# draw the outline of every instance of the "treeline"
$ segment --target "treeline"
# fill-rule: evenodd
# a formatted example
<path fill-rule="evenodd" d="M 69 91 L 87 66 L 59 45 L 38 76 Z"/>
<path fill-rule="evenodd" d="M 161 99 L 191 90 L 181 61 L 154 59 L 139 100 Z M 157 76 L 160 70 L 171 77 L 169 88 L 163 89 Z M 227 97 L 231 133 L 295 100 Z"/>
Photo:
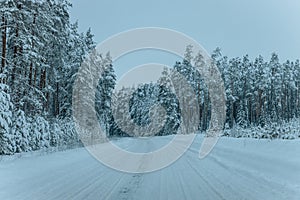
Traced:
<path fill-rule="evenodd" d="M 287 126 L 288 122 L 300 117 L 300 69 L 299 60 L 280 62 L 277 54 L 273 53 L 270 60 L 266 61 L 261 55 L 251 61 L 248 55 L 241 58 L 229 58 L 221 54 L 221 50 L 218 48 L 212 53 L 212 58 L 219 70 L 224 81 L 226 97 L 226 122 L 223 127 L 226 129 L 248 129 L 254 127 L 259 127 L 273 137 L 277 137 L 279 128 L 275 130 L 273 127 Z M 160 79 L 157 83 L 142 85 L 131 88 L 124 88 L 116 93 L 117 104 L 113 105 L 119 107 L 114 114 L 118 120 L 115 121 L 121 124 L 121 126 L 127 130 L 133 130 L 132 125 L 129 121 L 133 120 L 137 125 L 148 126 L 152 123 L 159 125 L 160 121 L 150 121 L 156 117 L 162 115 L 162 113 L 150 116 L 151 106 L 155 105 L 164 103 L 156 98 L 161 94 L 156 88 L 164 86 L 173 88 L 173 92 L 165 93 L 165 97 L 168 101 L 163 104 L 164 109 L 175 107 L 180 109 L 174 112 L 163 113 L 170 119 L 181 125 L 180 131 L 184 133 L 189 133 L 195 131 L 206 131 L 209 126 L 211 115 L 211 104 L 208 89 L 203 79 L 194 66 L 195 61 L 199 62 L 204 57 L 198 56 L 193 58 L 193 54 L 192 47 L 188 45 L 185 56 L 182 61 L 176 63 L 172 69 L 165 68 Z M 174 133 L 178 129 L 177 125 L 173 127 L 166 124 L 161 131 L 152 135 L 165 135 Z M 192 89 L 192 91 L 183 84 L 177 85 L 178 91 L 174 92 L 174 85 L 185 82 L 186 80 Z M 124 133 L 116 130 L 112 135 L 124 135 Z M 128 99 L 128 94 L 133 94 L 132 98 Z M 131 103 L 128 109 L 124 104 Z M 121 113 L 128 113 L 129 116 L 121 115 Z M 277 133 L 274 136 L 272 130 Z M 267 138 L 266 133 L 262 136 Z M 177 71 L 181 76 L 176 75 Z M 194 99 L 197 103 L 193 104 Z M 183 124 L 182 120 L 186 120 Z M 240 135 L 236 133 L 232 135 Z"/>
<path fill-rule="evenodd" d="M 226 114 L 226 121 L 225 128 L 230 129 L 236 126 L 243 128 L 248 128 L 254 126 L 264 127 L 274 123 L 279 125 L 300 117 L 300 67 L 299 60 L 293 61 L 286 61 L 281 63 L 277 54 L 273 53 L 270 60 L 266 60 L 260 55 L 252 61 L 248 55 L 241 58 L 238 57 L 230 59 L 226 56 L 222 55 L 220 48 L 217 48 L 212 54 L 212 58 L 219 70 L 224 81 L 226 97 L 227 97 L 226 104 L 227 109 Z M 206 86 L 200 75 L 193 67 L 193 59 L 199 59 L 188 56 L 181 62 L 177 62 L 175 68 L 186 77 L 195 90 L 199 100 L 200 116 L 200 130 L 207 130 L 210 118 L 210 104 L 208 91 Z M 191 52 L 192 47 L 188 46 L 187 52 Z"/>
<path fill-rule="evenodd" d="M 252 61 L 247 54 L 241 58 L 238 57 L 230 59 L 226 56 L 222 55 L 220 48 L 217 48 L 212 54 L 212 58 L 220 72 L 224 82 L 226 97 L 226 123 L 223 128 L 230 129 L 236 126 L 243 128 L 247 128 L 255 126 L 264 127 L 275 124 L 279 125 L 300 117 L 300 67 L 299 60 L 293 61 L 288 60 L 284 62 L 280 62 L 278 55 L 274 52 L 268 61 L 261 56 L 259 56 Z M 186 51 L 186 55 L 183 61 L 175 64 L 174 68 L 186 78 L 193 87 L 197 95 L 199 105 L 200 115 L 199 130 L 207 130 L 210 118 L 210 104 L 208 89 L 200 75 L 192 65 L 199 57 L 195 58 L 191 57 L 192 47 L 188 46 Z"/>
<path fill-rule="evenodd" d="M 293 61 L 288 60 L 284 62 L 280 62 L 278 55 L 275 53 L 272 54 L 270 60 L 266 61 L 262 56 L 258 57 L 251 61 L 247 55 L 242 58 L 237 58 L 229 59 L 225 56 L 222 56 L 220 49 L 216 49 L 212 56 L 221 72 L 225 84 L 227 100 L 227 126 L 230 128 L 236 124 L 243 128 L 246 128 L 252 126 L 259 126 L 263 127 L 272 124 L 280 124 L 291 121 L 292 119 L 300 117 L 300 67 L 299 60 Z"/>
<path fill-rule="evenodd" d="M 29 0 L 2 0 L 0 3 L 0 19 L 1 23 L 0 28 L 0 50 L 1 54 L 0 77 L 0 154 L 10 154 L 61 145 L 72 145 L 79 142 L 71 117 L 72 96 L 73 84 L 75 80 L 77 72 L 86 54 L 90 52 L 95 46 L 91 29 L 84 33 L 79 33 L 77 23 L 70 23 L 69 8 L 72 5 L 66 0 L 41 0 L 37 1 Z"/>

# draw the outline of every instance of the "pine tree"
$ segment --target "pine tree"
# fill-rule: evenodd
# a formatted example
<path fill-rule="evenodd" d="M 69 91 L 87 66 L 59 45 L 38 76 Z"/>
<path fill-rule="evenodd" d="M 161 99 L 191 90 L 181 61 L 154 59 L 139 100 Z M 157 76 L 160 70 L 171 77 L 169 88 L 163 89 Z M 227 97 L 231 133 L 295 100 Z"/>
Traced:
<path fill-rule="evenodd" d="M 57 147 L 62 144 L 62 143 L 61 139 L 62 141 L 61 135 L 62 137 L 62 131 L 60 126 L 58 122 L 55 119 L 55 121 L 51 123 L 50 128 L 50 146 L 53 147 Z"/>
<path fill-rule="evenodd" d="M 8 92 L 8 86 L 2 83 L 0 83 L 0 111 L 1 109 L 0 118 L 0 154 L 12 154 L 15 152 L 16 148 L 14 135 L 12 134 L 10 129 L 12 124 L 12 110 L 13 106 L 11 102 L 10 95 L 6 92 Z M 0 74 L 0 77 L 3 77 L 3 74 Z"/>
<path fill-rule="evenodd" d="M 96 97 L 96 110 L 99 118 L 103 123 L 106 127 L 103 127 L 107 135 L 113 134 L 112 133 L 113 129 L 113 117 L 112 113 L 111 106 L 113 91 L 115 87 L 116 83 L 116 76 L 113 69 L 112 60 L 109 53 L 107 53 L 106 57 L 102 59 L 102 64 L 98 64 L 102 66 L 103 71 L 101 75 L 101 77 L 97 86 Z"/>
<path fill-rule="evenodd" d="M 31 136 L 29 132 L 29 127 L 26 119 L 25 114 L 22 110 L 19 110 L 15 112 L 12 129 L 12 133 L 14 136 L 16 144 L 16 151 L 17 153 L 31 151 L 30 142 L 31 138 L 30 138 Z"/>

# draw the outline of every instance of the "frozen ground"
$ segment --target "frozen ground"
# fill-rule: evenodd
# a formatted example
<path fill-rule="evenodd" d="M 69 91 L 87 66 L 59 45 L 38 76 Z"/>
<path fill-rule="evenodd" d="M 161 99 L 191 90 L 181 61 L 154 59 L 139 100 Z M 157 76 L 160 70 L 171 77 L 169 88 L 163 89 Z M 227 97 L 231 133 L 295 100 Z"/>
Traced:
<path fill-rule="evenodd" d="M 203 137 L 199 135 L 188 151 L 176 162 L 163 170 L 146 174 L 129 174 L 119 172 L 104 166 L 95 159 L 83 148 L 54 153 L 45 155 L 24 157 L 12 160 L 2 159 L 0 163 L 0 200 L 42 200 L 59 199 L 63 200 L 90 199 L 128 200 L 141 199 L 182 200 L 186 199 L 197 200 L 217 199 L 240 200 L 245 199 L 254 200 L 299 199 L 300 195 L 300 140 L 275 140 L 271 141 L 267 140 L 221 138 L 211 154 L 203 160 L 198 159 L 198 153 Z M 171 137 L 155 137 L 148 139 L 142 138 L 138 139 L 124 138 L 116 141 L 117 144 L 130 151 L 139 152 L 145 152 L 156 149 L 169 141 Z"/>

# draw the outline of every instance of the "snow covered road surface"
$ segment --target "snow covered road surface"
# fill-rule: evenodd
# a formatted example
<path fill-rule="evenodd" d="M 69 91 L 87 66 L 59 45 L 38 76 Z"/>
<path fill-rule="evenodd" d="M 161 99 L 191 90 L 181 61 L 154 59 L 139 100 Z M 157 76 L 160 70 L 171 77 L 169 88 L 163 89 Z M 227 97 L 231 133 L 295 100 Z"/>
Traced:
<path fill-rule="evenodd" d="M 116 171 L 105 166 L 95 159 L 83 148 L 39 156 L 21 158 L 10 161 L 0 161 L 0 200 L 38 200 L 59 199 L 66 200 L 70 199 L 129 200 L 141 199 L 182 200 L 186 199 L 197 200 L 220 199 L 237 200 L 246 199 L 253 200 L 257 199 L 272 200 L 292 199 L 298 200 L 300 196 L 300 140 L 287 141 L 279 140 L 266 140 L 221 138 L 209 156 L 202 160 L 198 159 L 200 146 L 204 136 L 198 135 L 191 147 L 178 161 L 166 168 L 155 172 L 144 174 L 129 174 Z M 140 138 L 124 138 L 114 141 L 117 145 L 129 151 L 138 152 L 147 152 L 152 151 L 166 144 L 172 137 L 167 135 L 166 137 Z"/>

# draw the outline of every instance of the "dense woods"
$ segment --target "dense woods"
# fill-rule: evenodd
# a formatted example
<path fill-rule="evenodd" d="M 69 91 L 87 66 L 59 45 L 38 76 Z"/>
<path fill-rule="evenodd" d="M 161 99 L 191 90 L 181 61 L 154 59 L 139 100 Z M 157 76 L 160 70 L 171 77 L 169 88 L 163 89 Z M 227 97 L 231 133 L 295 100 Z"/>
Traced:
<path fill-rule="evenodd" d="M 251 61 L 247 55 L 242 58 L 237 58 L 229 59 L 225 56 L 221 56 L 220 49 L 214 51 L 212 56 L 220 70 L 225 83 L 227 99 L 227 122 L 229 127 L 233 127 L 235 123 L 244 128 L 251 126 L 267 126 L 272 123 L 281 123 L 288 122 L 295 118 L 299 118 L 300 112 L 300 69 L 299 60 L 280 62 L 278 55 L 275 53 L 272 54 L 270 60 L 266 61 L 261 55 Z"/>
<path fill-rule="evenodd" d="M 1 32 L 0 46 L 1 54 L 0 79 L 1 88 L 0 93 L 1 116 L 0 119 L 1 128 L 0 135 L 0 154 L 11 154 L 17 152 L 30 151 L 53 146 L 74 144 L 78 142 L 71 117 L 72 93 L 72 87 L 79 67 L 84 57 L 89 51 L 95 47 L 91 30 L 89 30 L 85 33 L 78 33 L 78 23 L 70 24 L 69 8 L 71 5 L 67 0 L 43 0 L 39 1 L 19 0 L 5 0 L 0 2 Z"/>
<path fill-rule="evenodd" d="M 300 69 L 299 60 L 280 62 L 278 55 L 274 52 L 268 61 L 261 56 L 251 60 L 248 55 L 230 59 L 222 54 L 219 47 L 212 54 L 212 58 L 219 70 L 224 81 L 226 97 L 226 122 L 223 129 L 229 130 L 236 129 L 240 132 L 244 130 L 254 131 L 256 137 L 274 138 L 286 133 L 288 134 L 297 132 L 297 123 L 300 116 Z M 124 103 L 129 102 L 124 96 L 131 91 L 136 91 L 139 95 L 132 97 L 137 99 L 135 104 L 131 105 L 130 109 L 131 113 L 131 118 L 141 124 L 148 124 L 151 122 L 149 112 L 152 104 L 162 104 L 157 99 L 157 90 L 154 88 L 165 86 L 173 88 L 173 93 L 164 94 L 170 99 L 177 99 L 169 102 L 165 108 L 175 104 L 178 107 L 179 117 L 176 111 L 172 113 L 169 112 L 165 113 L 169 118 L 176 119 L 177 123 L 182 125 L 182 120 L 180 116 L 186 115 L 188 120 L 184 124 L 188 127 L 180 127 L 192 129 L 181 133 L 197 131 L 204 131 L 208 129 L 211 116 L 211 104 L 208 89 L 203 79 L 194 66 L 195 62 L 198 58 L 192 58 L 192 47 L 188 46 L 186 50 L 186 54 L 182 61 L 176 62 L 173 68 L 165 68 L 159 81 L 150 85 L 138 86 L 135 88 L 124 88 L 116 94 L 120 105 L 125 100 L 120 109 L 124 108 Z M 184 85 L 180 85 L 180 91 L 176 91 L 176 97 L 174 87 L 178 82 L 182 82 L 187 81 L 194 91 L 189 91 Z M 155 135 L 166 135 L 175 132 L 176 128 L 165 128 Z M 198 105 L 190 110 L 188 105 L 191 105 L 192 99 L 196 99 Z M 237 136 L 241 137 L 243 133 L 230 133 L 230 131 L 225 131 L 227 135 Z M 192 126 L 197 123 L 197 130 Z M 182 76 L 176 76 L 176 71 Z M 125 121 L 128 116 L 124 116 L 124 120 L 118 120 Z M 247 132 L 247 136 L 254 136 Z M 197 119 L 193 115 L 198 115 Z M 194 92 L 195 96 L 191 96 Z"/>

